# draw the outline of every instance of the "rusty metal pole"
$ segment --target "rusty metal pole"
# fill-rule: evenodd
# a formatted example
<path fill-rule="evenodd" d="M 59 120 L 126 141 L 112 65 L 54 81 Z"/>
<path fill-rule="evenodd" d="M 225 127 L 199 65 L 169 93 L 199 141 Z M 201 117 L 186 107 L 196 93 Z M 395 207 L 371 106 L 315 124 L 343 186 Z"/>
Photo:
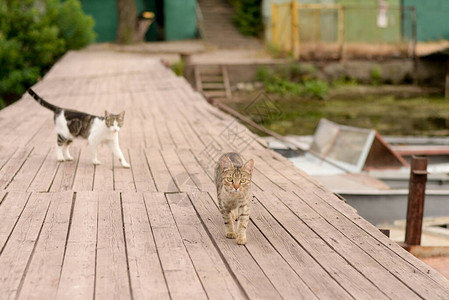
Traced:
<path fill-rule="evenodd" d="M 405 242 L 408 246 L 414 245 L 420 245 L 422 228 L 423 216 L 424 209 L 425 189 L 427 178 L 427 169 L 428 159 L 426 158 L 412 156 L 409 188 L 406 229 Z"/>
<path fill-rule="evenodd" d="M 445 98 L 449 100 L 449 55 L 448 57 L 448 61 L 446 77 L 445 84 Z"/>

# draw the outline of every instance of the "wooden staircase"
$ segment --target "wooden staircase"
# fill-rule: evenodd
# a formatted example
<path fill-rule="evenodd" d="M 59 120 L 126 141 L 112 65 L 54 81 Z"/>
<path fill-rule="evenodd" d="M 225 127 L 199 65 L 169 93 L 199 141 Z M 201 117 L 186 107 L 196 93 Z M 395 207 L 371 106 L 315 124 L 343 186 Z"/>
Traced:
<path fill-rule="evenodd" d="M 226 66 L 220 65 L 203 65 L 205 66 L 196 65 L 194 69 L 195 75 L 196 89 L 200 92 L 209 100 L 230 100 L 232 97 L 228 73 Z"/>
<path fill-rule="evenodd" d="M 202 38 L 222 49 L 260 49 L 262 46 L 261 42 L 257 39 L 253 37 L 246 37 L 240 33 L 233 23 L 233 18 L 235 14 L 234 10 L 227 0 L 198 0 L 199 10 L 201 11 L 202 19 L 202 31 L 203 35 Z"/>

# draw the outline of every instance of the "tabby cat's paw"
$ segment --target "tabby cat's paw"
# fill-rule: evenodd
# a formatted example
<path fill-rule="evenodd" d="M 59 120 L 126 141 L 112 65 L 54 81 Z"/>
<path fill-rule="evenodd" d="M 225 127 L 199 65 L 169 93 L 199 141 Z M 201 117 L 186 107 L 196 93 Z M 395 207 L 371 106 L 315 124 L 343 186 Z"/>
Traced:
<path fill-rule="evenodd" d="M 237 239 L 237 244 L 240 245 L 245 245 L 247 241 L 246 237 L 239 236 Z"/>
<path fill-rule="evenodd" d="M 226 235 L 227 238 L 231 239 L 235 239 L 237 236 L 238 235 L 234 232 L 227 232 Z"/>
<path fill-rule="evenodd" d="M 92 163 L 95 165 L 99 165 L 102 163 L 98 160 L 92 160 Z"/>
<path fill-rule="evenodd" d="M 125 168 L 130 168 L 130 165 L 125 161 L 120 164 Z"/>
<path fill-rule="evenodd" d="M 62 157 L 59 157 L 57 158 L 58 162 L 63 162 L 66 160 Z"/>
<path fill-rule="evenodd" d="M 66 159 L 64 160 L 69 161 L 73 161 L 73 157 L 72 156 L 68 156 L 64 158 Z"/>

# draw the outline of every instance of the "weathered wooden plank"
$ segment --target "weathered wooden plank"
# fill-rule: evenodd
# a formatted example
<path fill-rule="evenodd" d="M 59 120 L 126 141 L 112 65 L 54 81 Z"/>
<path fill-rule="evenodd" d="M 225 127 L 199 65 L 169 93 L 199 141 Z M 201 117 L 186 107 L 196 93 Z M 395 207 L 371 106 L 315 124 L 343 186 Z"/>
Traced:
<path fill-rule="evenodd" d="M 88 148 L 84 148 L 80 150 L 80 155 L 77 169 L 73 184 L 73 191 L 92 191 L 93 187 L 95 171 L 95 165 L 91 161 L 91 157 L 90 152 Z"/>
<path fill-rule="evenodd" d="M 389 292 L 388 287 L 382 287 L 383 284 L 390 286 L 394 279 L 389 279 L 388 283 L 380 280 L 370 279 L 374 282 L 387 293 L 392 296 L 410 297 L 411 291 L 422 296 L 429 295 L 433 298 L 437 298 L 444 297 L 446 294 L 439 289 L 436 283 L 428 278 L 422 278 L 413 267 L 401 260 L 398 260 L 395 254 L 387 250 L 375 240 L 364 238 L 365 233 L 356 226 L 350 226 L 351 222 L 333 208 L 325 203 L 318 201 L 318 197 L 309 194 L 306 201 L 290 193 L 286 194 L 282 193 L 279 198 L 293 210 L 296 214 L 300 211 L 304 214 L 310 215 L 317 214 L 321 216 L 324 221 L 323 216 L 326 216 L 327 222 L 331 224 L 335 229 L 344 228 L 346 230 L 332 234 L 334 230 L 326 230 L 326 232 L 322 232 L 322 227 L 318 227 L 317 232 L 323 237 L 329 234 L 328 238 L 341 236 L 338 244 L 333 245 L 333 239 L 328 243 L 338 251 L 348 251 L 346 249 L 351 249 L 351 245 L 345 244 L 351 242 L 355 244 L 381 266 L 379 273 L 383 270 L 393 276 L 402 283 L 406 288 L 402 287 L 399 283 L 394 285 L 394 290 Z M 364 274 L 368 274 L 368 271 L 364 270 L 364 266 L 370 266 L 368 260 L 364 258 L 365 264 L 359 268 Z M 361 250 L 352 250 L 354 259 L 358 257 L 356 254 Z M 300 204 L 305 202 L 309 205 L 306 207 Z M 381 277 L 388 278 L 389 274 Z M 404 290 L 410 291 L 408 294 Z M 421 279 L 417 282 L 419 276 Z M 403 291 L 403 295 L 399 294 Z"/>
<path fill-rule="evenodd" d="M 237 299 L 248 298 L 234 277 L 228 270 L 225 262 L 220 255 L 220 251 L 214 245 L 200 221 L 187 195 L 184 193 L 180 194 L 167 194 L 166 196 L 180 233 L 196 271 L 206 291 L 210 298 L 215 297 Z"/>
<path fill-rule="evenodd" d="M 213 195 L 217 194 L 216 193 L 216 187 L 214 183 L 208 175 L 201 167 L 190 150 L 184 149 L 176 150 L 180 161 L 183 165 L 190 177 L 189 185 L 193 186 L 194 184 L 197 188 L 190 188 L 189 191 L 190 194 L 193 194 L 199 191 L 204 191 L 208 192 Z"/>
<path fill-rule="evenodd" d="M 261 268 L 280 294 L 285 299 L 318 299 L 312 290 L 307 286 L 302 278 L 298 276 L 292 268 L 288 264 L 270 244 L 259 230 L 250 222 L 247 229 L 247 237 L 248 241 L 246 247 Z"/>
<path fill-rule="evenodd" d="M 39 236 L 50 202 L 50 196 L 47 194 L 33 193 L 28 201 L 26 206 L 19 219 L 9 239 L 0 256 L 0 270 L 7 270 L 7 272 L 0 272 L 0 294 L 6 299 L 14 299 L 20 290 L 21 286 L 21 282 L 26 270 L 28 264 L 32 256 L 32 253 Z"/>
<path fill-rule="evenodd" d="M 33 149 L 31 148 L 19 148 L 8 161 L 3 167 L 0 171 L 0 189 L 5 189 L 14 178 L 19 171 L 22 167 L 25 162 Z"/>
<path fill-rule="evenodd" d="M 5 198 L 5 197 L 7 193 L 7 191 L 3 190 L 4 191 L 0 191 L 0 206 L 1 204 Z"/>
<path fill-rule="evenodd" d="M 189 192 L 195 186 L 190 177 L 183 166 L 180 162 L 175 150 L 169 149 L 165 150 L 162 150 L 161 153 L 166 166 L 170 173 L 173 179 L 170 184 L 176 185 L 174 188 L 170 187 L 169 189 L 175 189 L 179 190 L 183 192 Z"/>
<path fill-rule="evenodd" d="M 113 163 L 114 164 L 113 168 L 114 190 L 119 191 L 136 191 L 136 187 L 134 181 L 132 170 L 131 168 L 123 168 L 118 160 L 114 160 Z M 127 149 L 123 148 L 122 150 L 126 160 L 130 163 L 130 157 Z"/>
<path fill-rule="evenodd" d="M 145 152 L 147 160 L 149 164 L 150 170 L 152 175 L 158 191 L 173 192 L 178 192 L 178 189 L 173 180 L 166 166 L 159 150 L 155 149 L 146 149 Z"/>
<path fill-rule="evenodd" d="M 74 161 L 68 161 L 60 162 L 56 173 L 51 185 L 50 192 L 59 192 L 73 189 L 72 188 L 76 172 L 79 159 L 79 149 L 74 149 L 71 151 L 74 158 Z"/>
<path fill-rule="evenodd" d="M 29 186 L 27 191 L 34 192 L 45 192 L 49 191 L 56 175 L 58 171 L 60 165 L 56 158 L 56 156 L 53 150 L 50 150 L 38 172 Z"/>
<path fill-rule="evenodd" d="M 113 160 L 114 158 L 112 153 L 107 149 L 102 149 L 103 151 L 99 152 L 98 157 L 101 163 L 100 165 L 95 165 L 95 169 L 93 187 L 93 191 L 110 191 L 114 190 L 113 167 Z"/>
<path fill-rule="evenodd" d="M 208 193 L 201 193 L 200 197 L 192 197 L 192 202 L 204 225 L 220 251 L 242 287 L 250 299 L 281 299 L 281 296 L 263 271 L 245 247 L 237 245 L 235 240 L 230 240 L 225 237 L 224 228 L 222 218 L 214 202 Z"/>
<path fill-rule="evenodd" d="M 94 192 L 77 192 L 73 208 L 73 213 L 70 231 L 67 241 L 66 251 L 57 293 L 57 299 L 77 299 L 81 300 L 93 298 L 94 293 L 95 279 L 97 232 L 98 204 L 103 198 L 101 194 Z"/>
<path fill-rule="evenodd" d="M 295 271 L 310 288 L 317 297 L 325 299 L 352 299 L 351 295 L 342 288 L 334 277 L 332 273 L 328 273 L 313 256 L 309 253 L 284 229 L 258 201 L 251 201 L 250 216 L 252 221 L 284 259 Z"/>
<path fill-rule="evenodd" d="M 185 136 L 178 126 L 178 123 L 175 118 L 175 120 L 171 120 L 167 122 L 166 123 L 167 128 L 169 132 L 169 133 L 173 140 L 176 148 L 185 148 L 189 145 Z"/>
<path fill-rule="evenodd" d="M 160 259 L 170 293 L 171 299 L 206 299 L 207 295 L 203 288 L 181 237 L 166 200 L 163 193 L 144 193 L 146 206 L 148 213 Z"/>
<path fill-rule="evenodd" d="M 2 169 L 4 165 L 8 162 L 17 150 L 17 148 L 10 145 L 4 145 L 0 144 L 0 170 Z"/>
<path fill-rule="evenodd" d="M 20 298 L 29 299 L 54 299 L 56 295 L 64 257 L 66 240 L 68 233 L 72 204 L 73 192 L 67 191 L 68 192 L 43 194 L 50 198 L 50 205 L 30 263 L 25 275 L 22 287 L 20 291 Z"/>
<path fill-rule="evenodd" d="M 12 180 L 9 184 L 7 188 L 9 190 L 26 191 L 29 186 L 37 174 L 39 170 L 49 153 L 49 148 L 42 151 L 35 149 L 28 157 L 20 170 Z"/>
<path fill-rule="evenodd" d="M 120 196 L 119 192 L 102 191 L 97 194 L 102 196 L 99 198 L 98 217 L 98 221 L 96 267 L 95 298 L 102 299 L 129 299 L 131 296 L 130 291 L 128 270 L 125 246 L 121 208 L 120 201 Z"/>
<path fill-rule="evenodd" d="M 25 207 L 30 195 L 29 193 L 21 192 L 9 192 L 7 196 L 5 191 L 0 192 L 0 253 L 2 252 L 4 247 L 16 224 Z"/>
<path fill-rule="evenodd" d="M 156 191 L 156 187 L 151 173 L 148 164 L 145 154 L 143 149 L 139 148 L 140 149 L 134 149 L 129 149 L 131 169 L 134 180 L 134 183 L 137 191 Z"/>
<path fill-rule="evenodd" d="M 26 142 L 26 146 L 29 146 L 33 147 L 45 145 L 56 145 L 57 137 L 56 132 L 54 128 L 53 119 L 50 115 L 48 118 L 42 125 L 38 130 L 35 135 L 31 136 Z M 53 143 L 49 143 L 50 139 Z"/>
<path fill-rule="evenodd" d="M 143 117 L 143 119 L 141 123 L 141 129 L 143 130 L 145 141 L 147 148 L 154 148 L 158 149 L 162 147 L 161 146 L 156 128 L 154 119 L 148 109 L 146 109 L 142 111 Z"/>
<path fill-rule="evenodd" d="M 255 192 L 254 194 L 261 203 L 292 237 L 330 274 L 337 280 L 342 287 L 356 299 L 368 298 L 387 299 L 388 297 L 381 291 L 361 273 L 350 264 L 345 257 L 336 252 L 319 236 L 307 225 L 311 218 L 302 221 L 295 215 L 271 193 L 267 192 Z"/>
<path fill-rule="evenodd" d="M 204 145 L 202 141 L 196 134 L 192 129 L 190 124 L 187 120 L 181 119 L 182 120 L 178 120 L 178 124 L 180 131 L 185 137 L 187 142 L 186 146 L 182 147 L 184 148 L 188 145 L 191 148 L 199 148 L 204 147 Z"/>
<path fill-rule="evenodd" d="M 129 268 L 131 285 L 133 298 L 138 299 L 170 299 L 169 294 L 156 246 L 146 210 L 142 193 L 124 192 L 122 196 L 123 217 L 125 229 L 125 234 L 127 249 L 127 256 Z"/>

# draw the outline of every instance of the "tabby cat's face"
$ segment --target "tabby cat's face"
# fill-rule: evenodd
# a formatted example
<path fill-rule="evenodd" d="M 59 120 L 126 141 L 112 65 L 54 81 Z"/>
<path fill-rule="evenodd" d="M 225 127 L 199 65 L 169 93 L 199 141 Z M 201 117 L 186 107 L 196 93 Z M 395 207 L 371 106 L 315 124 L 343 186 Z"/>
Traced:
<path fill-rule="evenodd" d="M 243 191 L 247 190 L 250 186 L 253 168 L 254 161 L 251 159 L 245 163 L 242 167 L 237 167 L 232 164 L 229 160 L 222 165 L 222 184 L 226 191 L 234 193 Z"/>
<path fill-rule="evenodd" d="M 123 126 L 124 118 L 125 111 L 123 111 L 119 114 L 112 114 L 107 111 L 105 111 L 105 121 L 106 125 L 110 131 L 115 132 L 119 132 L 122 126 Z"/>

